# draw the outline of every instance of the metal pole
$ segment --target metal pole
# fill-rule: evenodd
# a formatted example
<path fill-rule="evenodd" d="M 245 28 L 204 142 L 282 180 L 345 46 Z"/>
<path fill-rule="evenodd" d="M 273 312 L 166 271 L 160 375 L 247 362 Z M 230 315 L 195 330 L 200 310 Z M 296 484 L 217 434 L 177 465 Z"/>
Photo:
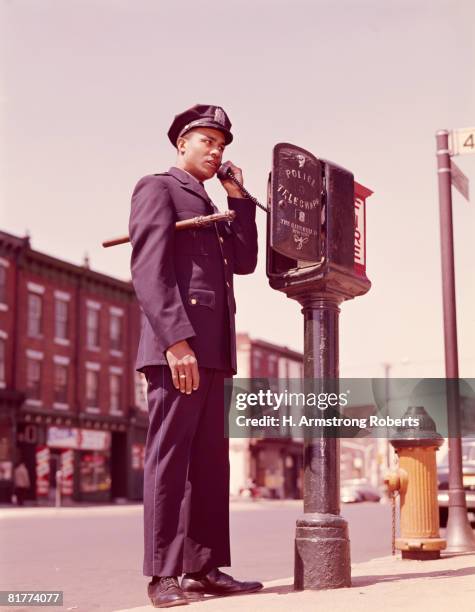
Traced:
<path fill-rule="evenodd" d="M 328 437 L 314 433 L 312 439 L 306 439 L 304 445 L 304 515 L 296 522 L 294 589 L 327 589 L 351 586 L 350 547 L 347 522 L 340 516 L 339 457 L 339 440 L 335 437 Z M 302 299 L 304 322 L 304 379 L 326 379 L 337 380 L 339 375 L 338 332 L 339 300 L 333 296 L 324 296 L 314 293 Z"/>
<path fill-rule="evenodd" d="M 391 366 L 388 362 L 383 364 L 384 369 L 385 383 L 385 400 L 386 412 L 385 416 L 389 418 L 389 401 L 390 397 L 389 392 L 389 381 Z M 391 454 L 392 452 L 388 437 L 384 438 L 386 454 L 385 456 L 386 466 L 385 465 L 387 471 L 392 467 Z"/>
<path fill-rule="evenodd" d="M 57 507 L 61 507 L 61 500 L 62 478 L 62 471 L 57 469 L 56 474 L 56 481 L 55 502 L 55 506 Z"/>
<path fill-rule="evenodd" d="M 449 131 L 441 130 L 436 133 L 439 201 L 443 304 L 445 359 L 448 423 L 449 472 L 449 509 L 446 538 L 448 552 L 463 552 L 475 550 L 475 537 L 469 523 L 463 483 L 458 379 L 459 378 L 457 336 L 454 257 L 450 158 L 448 143 Z"/>

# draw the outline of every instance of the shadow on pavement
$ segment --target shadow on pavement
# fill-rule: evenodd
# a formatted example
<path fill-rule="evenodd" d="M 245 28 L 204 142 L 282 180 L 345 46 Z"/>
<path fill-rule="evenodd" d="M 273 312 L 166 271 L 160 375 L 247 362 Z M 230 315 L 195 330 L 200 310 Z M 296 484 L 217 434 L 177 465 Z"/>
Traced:
<path fill-rule="evenodd" d="M 279 594 L 283 595 L 288 594 L 302 592 L 300 591 L 294 591 L 293 587 L 293 583 L 286 585 L 279 585 L 272 587 L 267 587 L 259 591 L 252 593 L 235 594 L 226 596 L 210 595 L 206 595 L 203 597 L 196 598 L 191 596 L 187 596 L 190 602 L 197 603 L 214 600 L 219 600 L 223 601 L 237 598 L 253 596 L 251 597 L 257 597 L 261 595 L 275 594 Z"/>
<path fill-rule="evenodd" d="M 397 574 L 375 575 L 353 577 L 351 588 L 358 588 L 375 585 L 379 583 L 403 581 L 404 580 L 413 580 L 423 578 L 428 579 L 451 578 L 475 575 L 475 566 L 468 568 L 461 568 L 453 570 L 448 570 L 421 572 L 416 573 L 412 572 Z M 303 591 L 295 591 L 292 583 L 263 588 L 265 589 L 253 594 L 254 596 L 274 594 L 285 595 L 300 593 Z M 207 597 L 206 600 L 218 598 L 216 597 Z"/>
<path fill-rule="evenodd" d="M 475 575 L 475 568 L 462 568 L 454 570 L 449 570 L 433 571 L 417 573 L 405 573 L 389 575 L 384 575 L 364 576 L 354 577 L 352 581 L 352 587 L 362 587 L 384 582 L 393 582 L 405 580 L 412 580 L 420 578 L 425 578 L 429 579 L 446 577 L 448 578 Z"/>

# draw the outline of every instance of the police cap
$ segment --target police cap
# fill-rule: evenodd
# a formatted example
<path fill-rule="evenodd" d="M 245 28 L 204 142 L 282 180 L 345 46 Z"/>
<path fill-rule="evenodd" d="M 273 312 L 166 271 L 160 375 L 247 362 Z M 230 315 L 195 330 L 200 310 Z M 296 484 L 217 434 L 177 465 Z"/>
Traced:
<path fill-rule="evenodd" d="M 213 128 L 221 131 L 225 138 L 226 145 L 230 144 L 233 140 L 233 136 L 230 131 L 231 125 L 229 118 L 223 109 L 217 106 L 198 104 L 177 115 L 176 115 L 168 132 L 168 136 L 174 147 L 178 138 L 194 128 L 205 127 Z"/>

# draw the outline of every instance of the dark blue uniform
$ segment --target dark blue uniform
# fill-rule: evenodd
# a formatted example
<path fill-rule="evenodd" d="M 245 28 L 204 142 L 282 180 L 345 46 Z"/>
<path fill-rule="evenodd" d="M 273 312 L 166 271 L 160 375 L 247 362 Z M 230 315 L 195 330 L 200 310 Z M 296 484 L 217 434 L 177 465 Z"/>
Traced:
<path fill-rule="evenodd" d="M 233 274 L 248 274 L 254 271 L 257 260 L 257 232 L 255 222 L 255 205 L 248 199 L 228 198 L 228 207 L 236 212 L 236 220 L 230 225 L 222 223 L 194 230 L 175 231 L 175 221 L 214 213 L 215 209 L 201 184 L 186 172 L 172 167 L 168 173 L 143 177 L 134 190 L 129 228 L 132 247 L 131 269 L 134 287 L 145 316 L 139 347 L 136 367 L 147 375 L 148 385 L 149 427 L 146 446 L 144 484 L 144 532 L 145 542 L 144 575 L 167 576 L 230 565 L 229 542 L 229 474 L 228 441 L 224 436 L 224 378 L 236 372 L 235 313 L 236 308 L 233 290 Z M 174 389 L 165 355 L 166 348 L 185 338 L 195 353 L 200 371 L 200 387 L 189 396 Z"/>

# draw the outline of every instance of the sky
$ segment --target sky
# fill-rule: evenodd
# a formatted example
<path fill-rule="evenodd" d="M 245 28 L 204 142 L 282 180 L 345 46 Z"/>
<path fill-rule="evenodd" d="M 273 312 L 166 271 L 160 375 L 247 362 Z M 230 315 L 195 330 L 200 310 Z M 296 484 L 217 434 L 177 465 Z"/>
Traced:
<path fill-rule="evenodd" d="M 234 0 L 217 4 L 208 0 L 172 2 L 144 0 L 1 0 L 0 5 L 1 66 L 0 131 L 0 229 L 19 235 L 30 234 L 33 248 L 80 265 L 87 252 L 93 269 L 129 280 L 130 246 L 102 249 L 101 241 L 127 233 L 131 193 L 140 176 L 166 170 L 175 162 L 175 151 L 165 136 L 174 115 L 197 103 L 221 105 L 231 118 L 235 139 L 224 155 L 242 168 L 247 189 L 263 202 L 275 143 L 291 142 L 353 171 L 356 180 L 375 192 L 367 201 L 367 274 L 373 285 L 368 294 L 342 304 L 340 319 L 340 374 L 347 377 L 383 376 L 383 363 L 391 364 L 390 375 L 404 377 L 444 376 L 444 358 L 435 131 L 475 126 L 475 44 L 472 29 L 475 18 L 475 3 L 471 0 Z M 253 337 L 303 350 L 303 320 L 298 304 L 269 287 L 265 271 L 265 213 L 258 211 L 260 261 L 254 275 L 236 278 L 237 328 Z M 455 191 L 453 202 L 460 376 L 475 377 L 475 277 L 473 270 L 474 201 L 468 203 Z M 475 188 L 475 155 L 464 155 L 455 160 Z M 226 208 L 225 192 L 215 178 L 205 186 L 219 208 Z"/>

